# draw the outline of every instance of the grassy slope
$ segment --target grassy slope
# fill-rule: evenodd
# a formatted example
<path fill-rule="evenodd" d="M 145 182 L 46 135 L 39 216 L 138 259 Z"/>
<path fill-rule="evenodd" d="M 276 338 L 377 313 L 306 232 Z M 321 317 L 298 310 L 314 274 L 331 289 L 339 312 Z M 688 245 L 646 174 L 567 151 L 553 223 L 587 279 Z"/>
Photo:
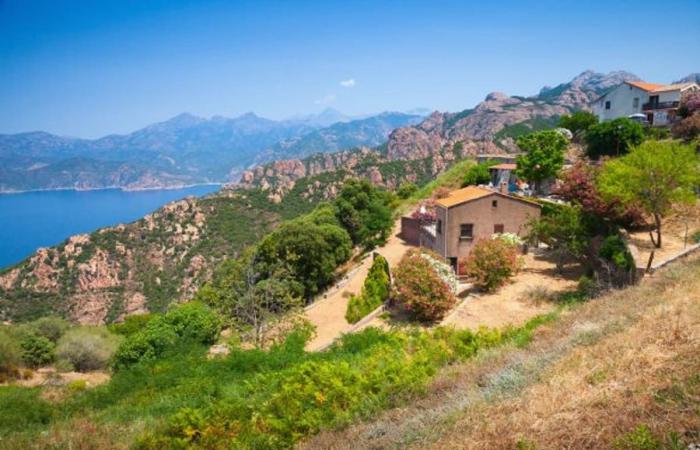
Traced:
<path fill-rule="evenodd" d="M 507 348 L 484 354 L 475 361 L 447 368 L 432 384 L 427 395 L 406 408 L 390 410 L 377 419 L 339 431 L 323 433 L 307 443 L 306 448 L 362 449 L 399 448 L 526 448 L 531 449 L 586 448 L 610 448 L 639 426 L 644 424 L 667 449 L 675 439 L 687 443 L 700 441 L 700 256 L 689 261 L 672 265 L 639 286 L 613 293 L 570 309 L 556 321 L 538 331 L 532 344 L 525 349 Z"/>

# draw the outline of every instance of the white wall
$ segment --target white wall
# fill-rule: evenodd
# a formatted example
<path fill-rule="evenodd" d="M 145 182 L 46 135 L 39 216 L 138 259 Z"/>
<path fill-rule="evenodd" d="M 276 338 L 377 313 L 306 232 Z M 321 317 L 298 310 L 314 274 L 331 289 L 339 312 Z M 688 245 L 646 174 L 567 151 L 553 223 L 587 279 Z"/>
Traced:
<path fill-rule="evenodd" d="M 648 96 L 647 92 L 633 86 L 623 83 L 615 88 L 604 96 L 596 101 L 593 106 L 593 111 L 600 121 L 610 120 L 621 117 L 627 117 L 633 114 L 642 113 L 642 105 L 648 101 Z M 610 109 L 606 110 L 604 104 L 609 101 L 610 103 Z M 638 98 L 638 100 L 635 108 L 635 98 Z"/>

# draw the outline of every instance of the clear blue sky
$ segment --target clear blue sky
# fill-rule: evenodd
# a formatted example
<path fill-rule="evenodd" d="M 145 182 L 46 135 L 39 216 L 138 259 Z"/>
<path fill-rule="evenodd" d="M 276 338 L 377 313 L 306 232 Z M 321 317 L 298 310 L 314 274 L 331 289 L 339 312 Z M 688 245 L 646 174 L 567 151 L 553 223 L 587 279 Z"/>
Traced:
<path fill-rule="evenodd" d="M 472 106 L 493 90 L 522 95 L 535 93 L 543 85 L 560 83 L 589 68 L 599 71 L 626 69 L 649 81 L 668 82 L 700 69 L 700 1 L 543 1 L 539 2 L 509 1 L 311 1 L 75 0 L 0 0 L 0 133 L 40 130 L 82 137 L 94 137 L 114 132 L 127 132 L 185 111 L 204 116 L 219 115 L 232 116 L 251 111 L 271 119 L 318 111 L 328 106 L 353 114 L 424 107 L 454 112 Z"/>

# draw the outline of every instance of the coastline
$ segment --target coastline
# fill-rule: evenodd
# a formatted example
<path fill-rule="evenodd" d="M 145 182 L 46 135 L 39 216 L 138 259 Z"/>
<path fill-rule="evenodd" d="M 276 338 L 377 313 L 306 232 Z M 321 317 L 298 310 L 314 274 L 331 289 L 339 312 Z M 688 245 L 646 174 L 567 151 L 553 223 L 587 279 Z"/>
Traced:
<path fill-rule="evenodd" d="M 207 183 L 198 183 L 178 185 L 173 185 L 153 187 L 133 188 L 129 188 L 122 186 L 114 186 L 90 188 L 77 188 L 73 187 L 55 188 L 32 189 L 26 190 L 0 190 L 0 195 L 7 195 L 40 192 L 54 192 L 63 191 L 88 192 L 106 190 L 120 190 L 124 192 L 139 192 L 161 190 L 174 190 L 202 186 L 224 186 L 230 184 L 223 182 L 211 182 Z"/>

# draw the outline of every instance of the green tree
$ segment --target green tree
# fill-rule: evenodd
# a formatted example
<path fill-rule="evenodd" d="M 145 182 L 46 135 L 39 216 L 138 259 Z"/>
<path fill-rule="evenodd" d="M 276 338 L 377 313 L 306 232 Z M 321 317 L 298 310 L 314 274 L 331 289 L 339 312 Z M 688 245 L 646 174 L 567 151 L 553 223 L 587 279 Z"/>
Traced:
<path fill-rule="evenodd" d="M 597 117 L 593 114 L 587 111 L 577 111 L 569 115 L 564 115 L 559 120 L 558 126 L 570 130 L 576 139 L 580 139 L 590 127 L 598 123 Z"/>
<path fill-rule="evenodd" d="M 644 139 L 644 131 L 642 125 L 628 118 L 620 118 L 609 121 L 607 121 L 591 126 L 586 133 L 587 155 L 592 159 L 597 159 L 603 156 L 619 156 L 627 153 L 631 147 L 641 144 Z"/>
<path fill-rule="evenodd" d="M 489 169 L 490 166 L 496 164 L 492 161 L 488 161 L 477 164 L 470 166 L 464 178 L 462 183 L 462 187 L 470 185 L 474 185 L 485 184 L 489 183 L 491 179 Z"/>
<path fill-rule="evenodd" d="M 541 182 L 555 176 L 562 167 L 564 162 L 564 151 L 567 146 L 567 140 L 561 133 L 554 130 L 546 130 L 525 135 L 518 138 L 517 143 L 518 147 L 526 153 L 517 157 L 517 171 L 518 175 L 529 181 L 534 183 L 536 192 L 541 192 Z"/>
<path fill-rule="evenodd" d="M 398 197 L 402 199 L 407 199 L 416 192 L 418 188 L 417 185 L 411 182 L 403 182 L 399 187 L 397 191 Z"/>
<path fill-rule="evenodd" d="M 197 292 L 195 299 L 206 303 L 219 310 L 241 332 L 250 333 L 252 342 L 259 348 L 265 344 L 269 331 L 285 314 L 302 305 L 303 286 L 291 277 L 290 272 L 281 266 L 263 268 L 255 259 L 257 249 L 249 248 L 239 258 L 228 260 L 218 269 L 213 281 L 207 284 Z"/>
<path fill-rule="evenodd" d="M 377 188 L 366 180 L 349 180 L 344 185 L 336 201 L 337 217 L 339 221 L 349 234 L 354 244 L 369 248 L 383 244 L 388 237 L 393 224 L 392 210 L 395 204 L 395 199 L 392 193 Z"/>
<path fill-rule="evenodd" d="M 668 213 L 674 204 L 682 203 L 691 204 L 696 201 L 695 189 L 700 182 L 700 170 L 698 157 L 693 147 L 670 141 L 646 141 L 640 145 L 632 148 L 629 154 L 606 162 L 598 178 L 599 189 L 604 196 L 619 199 L 623 204 L 638 205 L 648 214 L 654 218 L 656 237 L 650 231 L 650 238 L 655 247 L 660 248 L 662 244 L 662 220 Z"/>
<path fill-rule="evenodd" d="M 525 239 L 533 244 L 540 242 L 545 243 L 555 253 L 557 270 L 561 273 L 567 258 L 579 258 L 583 257 L 588 246 L 590 237 L 579 206 L 566 206 L 562 205 L 554 208 L 548 213 L 537 219 L 531 220 L 528 224 L 528 234 Z"/>

